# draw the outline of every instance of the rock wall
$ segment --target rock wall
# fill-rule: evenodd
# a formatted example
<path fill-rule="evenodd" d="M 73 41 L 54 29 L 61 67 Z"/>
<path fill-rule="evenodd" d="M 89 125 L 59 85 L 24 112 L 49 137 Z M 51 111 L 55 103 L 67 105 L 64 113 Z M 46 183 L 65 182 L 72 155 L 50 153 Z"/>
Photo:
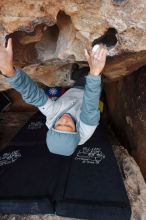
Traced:
<path fill-rule="evenodd" d="M 15 66 L 24 67 L 33 66 L 29 68 L 28 73 L 32 73 L 34 66 L 47 61 L 56 60 L 55 67 L 57 66 L 63 65 L 60 58 L 66 59 L 68 63 L 79 62 L 84 62 L 85 60 L 83 49 L 87 48 L 89 49 L 93 43 L 98 42 L 104 38 L 104 41 L 111 50 L 104 72 L 105 75 L 110 79 L 129 74 L 143 65 L 146 61 L 145 55 L 146 43 L 146 16 L 145 12 L 146 8 L 146 2 L 143 0 L 134 1 L 136 0 L 92 0 L 88 1 L 84 0 L 63 0 L 59 1 L 53 0 L 43 0 L 39 1 L 33 0 L 0 0 L 0 45 L 5 45 L 5 38 L 13 37 L 14 59 Z M 48 71 L 47 67 L 43 74 L 46 78 L 45 83 L 49 85 L 50 81 L 49 76 L 52 74 L 53 70 Z M 0 90 L 7 89 L 9 86 L 5 84 L 3 78 L 0 78 Z M 41 81 L 42 76 L 38 79 Z M 70 70 L 68 66 L 68 74 Z M 33 76 L 35 79 L 35 75 L 33 72 Z"/>
<path fill-rule="evenodd" d="M 110 120 L 115 132 L 120 139 L 123 144 L 129 147 L 129 150 L 136 160 L 140 167 L 143 174 L 146 180 L 146 162 L 145 164 L 146 156 L 146 65 L 139 70 L 135 72 L 131 75 L 127 76 L 120 80 L 110 83 L 104 83 L 104 86 L 106 93 L 108 104 L 108 109 Z"/>

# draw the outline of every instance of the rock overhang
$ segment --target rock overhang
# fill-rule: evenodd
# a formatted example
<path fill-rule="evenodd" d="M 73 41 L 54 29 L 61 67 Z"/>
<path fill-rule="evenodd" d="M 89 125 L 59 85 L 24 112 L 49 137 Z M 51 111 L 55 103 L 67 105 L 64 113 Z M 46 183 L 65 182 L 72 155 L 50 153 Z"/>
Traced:
<path fill-rule="evenodd" d="M 24 0 L 16 0 L 12 2 L 2 0 L 0 4 L 0 10 L 1 16 L 0 21 L 0 44 L 3 45 L 5 37 L 13 37 L 14 59 L 14 63 L 16 66 L 28 69 L 34 73 L 34 65 L 38 66 L 45 62 L 45 66 L 52 61 L 52 65 L 58 65 L 58 75 L 61 63 L 64 67 L 64 62 L 69 63 L 68 74 L 70 70 L 70 64 L 75 62 L 80 64 L 85 63 L 84 48 L 90 48 L 93 44 L 95 42 L 104 37 L 109 30 L 112 30 L 115 38 L 115 42 L 110 55 L 113 57 L 108 57 L 106 66 L 104 70 L 105 76 L 109 79 L 115 79 L 133 72 L 145 64 L 146 33 L 146 17 L 145 13 L 146 3 L 142 0 L 137 3 L 133 0 L 114 0 L 104 1 L 94 0 L 87 1 L 81 0 L 59 1 L 61 2 L 43 0 L 38 2 L 33 0 L 29 2 Z"/>

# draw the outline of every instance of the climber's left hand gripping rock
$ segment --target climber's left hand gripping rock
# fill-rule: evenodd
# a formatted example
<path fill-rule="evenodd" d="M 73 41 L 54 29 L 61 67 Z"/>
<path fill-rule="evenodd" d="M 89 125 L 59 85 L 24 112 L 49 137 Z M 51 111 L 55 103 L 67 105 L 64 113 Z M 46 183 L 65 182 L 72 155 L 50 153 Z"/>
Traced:
<path fill-rule="evenodd" d="M 4 76 L 5 75 L 6 77 L 10 77 L 15 76 L 15 71 L 13 67 L 13 53 L 12 42 L 12 38 L 9 38 L 8 41 L 7 46 L 6 48 L 2 47 L 0 47 L 0 70 Z"/>

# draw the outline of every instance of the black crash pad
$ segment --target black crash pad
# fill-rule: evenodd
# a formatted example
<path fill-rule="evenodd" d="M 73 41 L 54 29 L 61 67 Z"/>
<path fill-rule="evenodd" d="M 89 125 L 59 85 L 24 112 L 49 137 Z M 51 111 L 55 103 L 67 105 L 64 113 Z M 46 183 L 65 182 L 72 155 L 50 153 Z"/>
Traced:
<path fill-rule="evenodd" d="M 105 131 L 102 127 L 99 127 L 94 134 L 90 140 L 85 143 L 85 144 L 78 148 L 73 157 L 71 166 L 66 185 L 64 196 L 64 200 L 57 203 L 56 210 L 56 214 L 64 216 L 69 216 L 79 218 L 110 220 L 117 219 L 129 219 L 130 214 L 129 203 L 123 182 L 122 178 L 119 171 L 115 157 L 112 150 L 112 146 L 110 144 L 109 139 Z"/>
<path fill-rule="evenodd" d="M 83 145 L 78 147 L 75 153 L 70 157 L 61 156 L 50 153 L 45 142 L 47 129 L 45 125 L 45 117 L 40 113 L 36 113 L 17 134 L 10 143 L 8 147 L 0 153 L 0 213 L 13 213 L 42 214 L 46 213 L 55 214 L 61 216 L 87 219 L 110 220 L 130 220 L 131 212 L 130 205 L 120 172 L 108 137 L 106 133 L 106 130 L 99 126 L 91 138 Z"/>
<path fill-rule="evenodd" d="M 46 118 L 39 112 L 38 112 L 31 117 L 31 118 L 17 134 L 11 141 L 10 145 L 21 146 L 32 146 L 41 145 L 46 143 L 45 134 L 47 132 L 47 128 L 45 124 L 46 120 Z"/>

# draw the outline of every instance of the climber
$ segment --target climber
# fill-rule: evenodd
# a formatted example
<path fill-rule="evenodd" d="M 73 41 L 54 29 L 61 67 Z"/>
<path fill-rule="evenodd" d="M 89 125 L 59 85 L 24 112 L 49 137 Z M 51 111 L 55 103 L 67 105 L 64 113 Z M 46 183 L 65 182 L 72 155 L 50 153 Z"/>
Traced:
<path fill-rule="evenodd" d="M 48 97 L 42 88 L 40 88 L 22 69 L 13 67 L 13 58 L 12 39 L 9 37 L 8 42 L 6 47 L 0 47 L 0 70 L 5 77 L 5 78 L 11 85 L 14 88 L 19 92 L 20 92 L 24 101 L 37 107 L 46 117 L 46 123 L 48 130 L 46 140 L 49 151 L 55 154 L 63 155 L 68 156 L 72 155 L 78 145 L 81 145 L 87 141 L 91 137 L 99 123 L 100 113 L 98 109 L 98 105 L 101 91 L 101 73 L 105 65 L 107 52 L 107 49 L 105 45 L 99 45 L 96 49 L 89 51 L 85 50 L 85 56 L 88 62 L 90 69 L 90 73 L 84 78 L 86 82 L 84 86 L 78 86 L 75 82 L 76 86 L 70 89 L 62 96 L 58 100 L 54 101 L 48 98 Z"/>

